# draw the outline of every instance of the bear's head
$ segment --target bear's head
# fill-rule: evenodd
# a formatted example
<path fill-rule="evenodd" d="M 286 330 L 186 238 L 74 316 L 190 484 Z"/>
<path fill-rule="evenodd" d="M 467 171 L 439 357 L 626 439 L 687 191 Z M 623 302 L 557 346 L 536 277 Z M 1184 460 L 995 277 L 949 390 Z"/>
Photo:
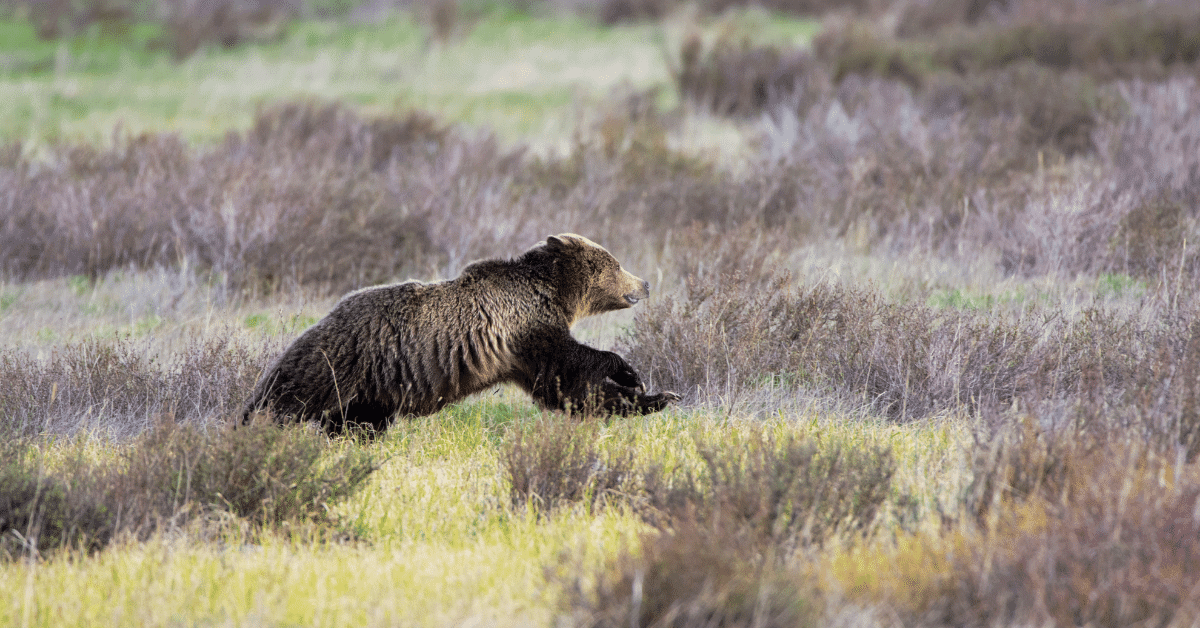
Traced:
<path fill-rule="evenodd" d="M 587 316 L 631 307 L 639 301 L 649 296 L 649 283 L 623 269 L 620 264 L 606 249 L 585 237 L 573 233 L 547 237 L 544 248 L 570 272 L 571 293 L 578 298 L 574 308 L 572 323 Z"/>

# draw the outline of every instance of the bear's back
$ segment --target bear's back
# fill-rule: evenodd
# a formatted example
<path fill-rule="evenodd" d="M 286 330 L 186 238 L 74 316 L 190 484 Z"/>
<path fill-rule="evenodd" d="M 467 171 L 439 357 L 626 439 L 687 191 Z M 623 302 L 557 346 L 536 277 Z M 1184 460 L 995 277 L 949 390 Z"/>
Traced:
<path fill-rule="evenodd" d="M 456 279 L 427 283 L 415 281 L 366 288 L 343 297 L 326 319 L 322 336 L 331 332 L 342 337 L 355 337 L 370 370 L 391 375 L 375 381 L 400 382 L 409 389 L 400 403 L 402 413 L 429 414 L 449 402 L 512 378 L 521 368 L 518 346 L 522 339 L 556 324 L 545 317 L 546 303 L 553 296 L 519 279 L 490 268 L 484 274 L 468 272 L 479 268 L 470 268 Z M 369 396 L 390 396 L 386 389 L 364 391 Z"/>

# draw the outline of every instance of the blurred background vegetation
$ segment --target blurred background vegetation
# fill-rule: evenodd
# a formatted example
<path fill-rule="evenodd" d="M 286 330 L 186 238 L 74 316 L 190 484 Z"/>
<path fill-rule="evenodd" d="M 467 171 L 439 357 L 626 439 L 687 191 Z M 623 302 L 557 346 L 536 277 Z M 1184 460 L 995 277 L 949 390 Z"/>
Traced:
<path fill-rule="evenodd" d="M 128 623 L 610 625 L 1194 625 L 1198 617 L 1200 438 L 1200 5 L 1187 0 L 714 0 L 151 1 L 8 0 L 0 8 L 0 582 L 0 624 L 87 625 L 116 617 Z M 387 434 L 333 440 L 299 426 L 226 429 L 263 366 L 348 290 L 383 282 L 454 277 L 472 259 L 510 255 L 563 230 L 589 235 L 654 286 L 654 298 L 636 309 L 580 323 L 577 336 L 626 355 L 652 387 L 681 392 L 683 404 L 653 417 L 597 422 L 541 413 L 514 391 L 498 388 L 425 419 L 399 419 Z"/>

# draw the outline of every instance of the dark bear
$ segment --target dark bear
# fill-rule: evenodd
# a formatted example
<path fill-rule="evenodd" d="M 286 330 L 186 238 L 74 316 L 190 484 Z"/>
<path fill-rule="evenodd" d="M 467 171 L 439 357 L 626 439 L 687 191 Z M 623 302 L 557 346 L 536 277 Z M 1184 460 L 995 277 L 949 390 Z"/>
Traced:
<path fill-rule="evenodd" d="M 649 283 L 624 270 L 607 250 L 582 236 L 563 234 L 536 245 L 516 259 L 479 261 L 468 265 L 457 279 L 434 283 L 410 282 L 362 289 L 344 296 L 328 315 L 305 332 L 264 372 L 246 408 L 245 418 L 258 409 L 271 409 L 278 420 L 317 420 L 332 432 L 352 423 L 383 431 L 393 416 L 426 416 L 467 396 L 502 382 L 513 382 L 528 392 L 541 407 L 571 412 L 622 414 L 657 412 L 679 396 L 669 392 L 647 395 L 638 374 L 616 353 L 594 349 L 575 341 L 569 330 L 582 317 L 630 307 L 649 296 Z"/>

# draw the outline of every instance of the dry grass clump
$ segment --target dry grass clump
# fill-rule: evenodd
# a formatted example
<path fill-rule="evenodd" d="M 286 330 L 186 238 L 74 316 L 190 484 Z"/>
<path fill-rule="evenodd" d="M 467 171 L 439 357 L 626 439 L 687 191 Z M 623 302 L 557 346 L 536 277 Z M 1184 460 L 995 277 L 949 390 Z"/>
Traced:
<path fill-rule="evenodd" d="M 609 494 L 626 489 L 633 473 L 632 450 L 604 453 L 597 447 L 598 425 L 594 422 L 579 423 L 559 417 L 540 420 L 529 426 L 513 427 L 501 452 L 501 464 L 511 484 L 511 500 L 515 506 L 534 505 L 545 511 L 562 504 L 582 503 L 590 510 L 607 499 Z"/>
<path fill-rule="evenodd" d="M 332 458 L 330 442 L 325 436 L 305 427 L 278 427 L 267 420 L 234 429 L 228 426 L 208 430 L 164 421 L 119 450 L 115 458 L 95 459 L 82 450 L 62 460 L 49 460 L 35 444 L 15 439 L 6 440 L 0 460 L 0 557 L 39 557 L 57 550 L 98 550 L 121 538 L 145 538 L 150 534 L 188 527 L 192 522 L 217 521 L 222 514 L 232 515 L 256 529 L 291 521 L 311 520 L 331 524 L 327 506 L 354 493 L 378 466 L 371 454 L 361 449 L 347 449 Z"/>
<path fill-rule="evenodd" d="M 19 349 L 0 349 L 0 376 L 6 384 L 0 391 L 0 432 L 14 435 L 69 434 L 88 429 L 115 437 L 126 437 L 143 431 L 156 417 L 172 416 L 178 421 L 192 423 L 235 414 L 269 358 L 265 348 L 255 351 L 219 338 L 196 341 L 184 350 L 163 359 L 155 355 L 149 348 L 129 339 L 96 339 L 58 347 L 41 357 Z"/>

